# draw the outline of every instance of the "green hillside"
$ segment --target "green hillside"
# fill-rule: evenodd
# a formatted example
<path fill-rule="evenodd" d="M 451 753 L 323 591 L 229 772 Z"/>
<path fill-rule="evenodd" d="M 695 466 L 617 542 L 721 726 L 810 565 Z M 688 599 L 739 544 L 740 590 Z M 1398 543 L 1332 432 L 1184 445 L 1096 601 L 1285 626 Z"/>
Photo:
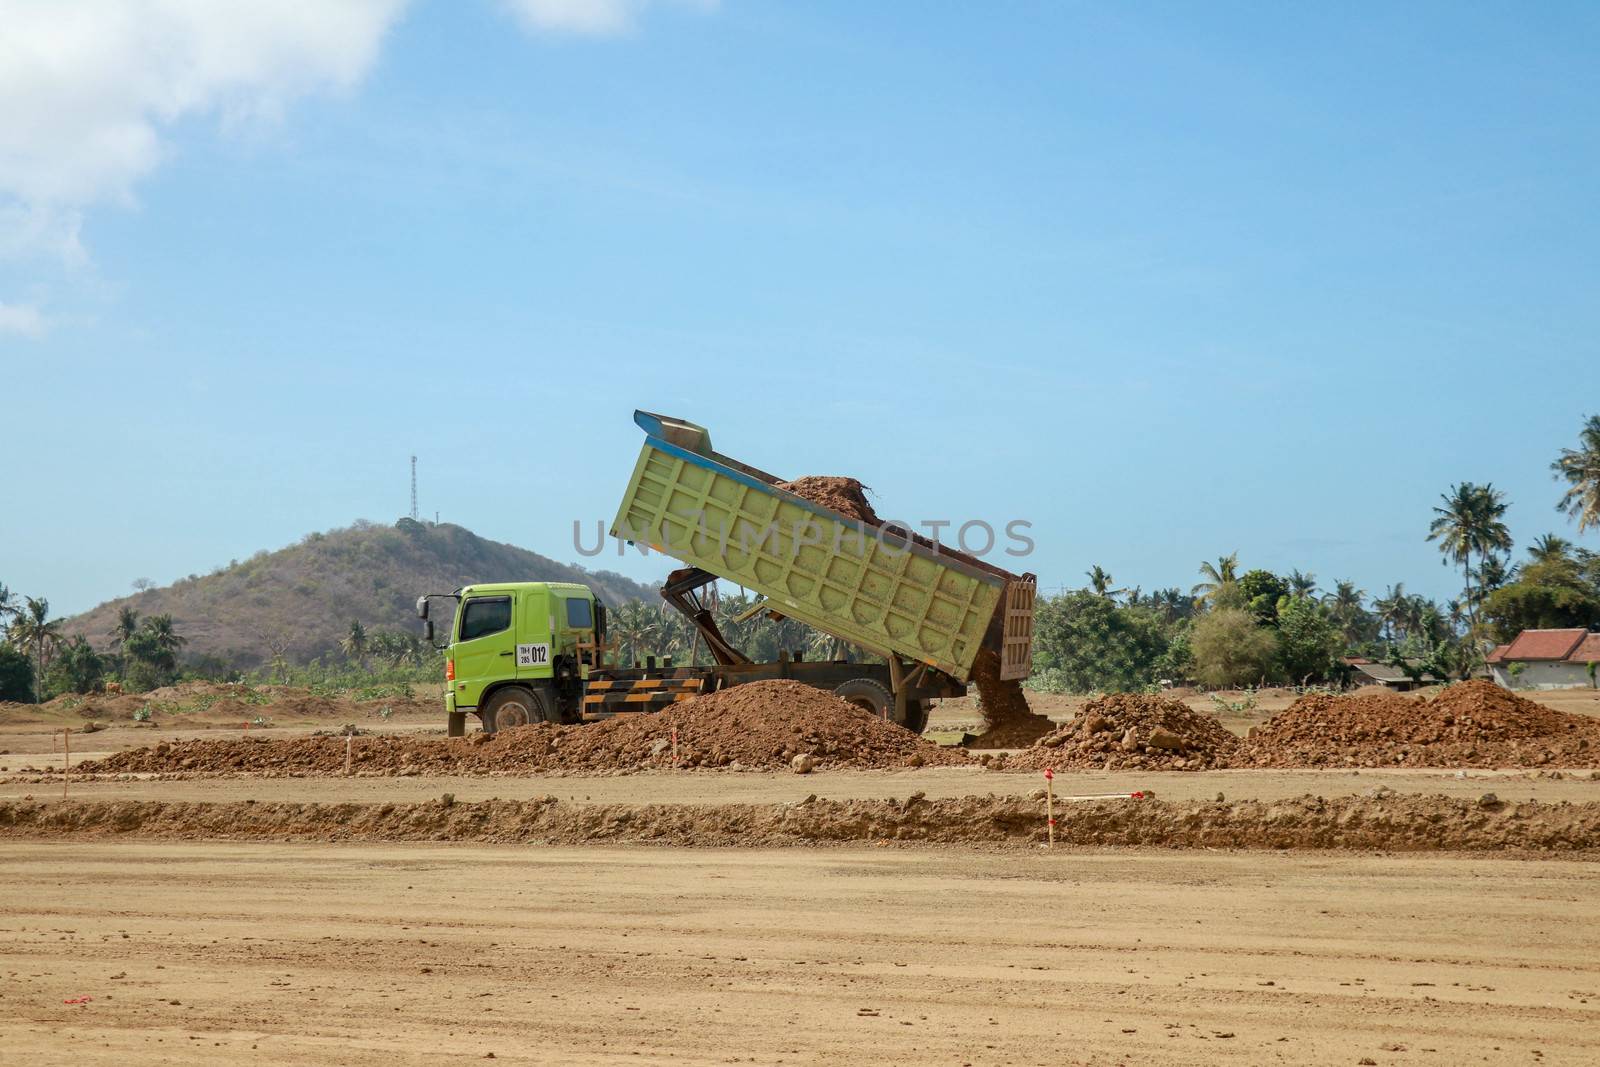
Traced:
<path fill-rule="evenodd" d="M 170 612 L 179 633 L 187 639 L 184 659 L 216 658 L 243 669 L 269 662 L 278 648 L 294 663 L 333 653 L 355 618 L 370 630 L 421 630 L 412 606 L 422 592 L 448 592 L 471 582 L 533 580 L 582 582 L 595 589 L 609 605 L 636 599 L 659 603 L 655 590 L 612 572 L 592 572 L 510 545 L 485 539 L 458 525 L 418 523 L 404 518 L 391 527 L 362 522 L 347 528 L 309 535 L 293 546 L 234 563 L 205 576 L 192 576 L 169 585 L 107 602 L 67 622 L 66 633 L 85 635 L 98 649 L 107 647 L 120 608 L 131 605 L 143 616 Z M 435 601 L 435 620 L 443 627 L 442 604 Z"/>

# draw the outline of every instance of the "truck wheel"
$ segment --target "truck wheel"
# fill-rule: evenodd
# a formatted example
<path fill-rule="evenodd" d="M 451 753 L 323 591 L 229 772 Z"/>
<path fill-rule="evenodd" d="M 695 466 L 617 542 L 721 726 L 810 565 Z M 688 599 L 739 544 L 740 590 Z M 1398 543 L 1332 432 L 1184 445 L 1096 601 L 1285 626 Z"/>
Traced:
<path fill-rule="evenodd" d="M 833 691 L 838 696 L 880 718 L 886 718 L 907 729 L 920 735 L 926 727 L 931 704 L 927 700 L 911 699 L 907 711 L 907 721 L 901 722 L 895 718 L 895 709 L 893 696 L 889 688 L 876 680 L 862 678 L 850 680 L 837 686 Z"/>
<path fill-rule="evenodd" d="M 841 683 L 832 691 L 840 698 L 880 718 L 887 717 L 892 718 L 894 703 L 892 694 L 888 687 L 872 679 L 858 678 Z"/>
<path fill-rule="evenodd" d="M 908 721 L 900 724 L 914 733 L 920 735 L 925 731 L 931 708 L 931 703 L 926 700 L 913 699 L 910 703 L 908 709 Z"/>
<path fill-rule="evenodd" d="M 543 721 L 553 721 L 548 703 L 542 694 L 530 689 L 515 686 L 502 689 L 493 695 L 480 715 L 486 733 L 495 733 L 501 730 Z"/>

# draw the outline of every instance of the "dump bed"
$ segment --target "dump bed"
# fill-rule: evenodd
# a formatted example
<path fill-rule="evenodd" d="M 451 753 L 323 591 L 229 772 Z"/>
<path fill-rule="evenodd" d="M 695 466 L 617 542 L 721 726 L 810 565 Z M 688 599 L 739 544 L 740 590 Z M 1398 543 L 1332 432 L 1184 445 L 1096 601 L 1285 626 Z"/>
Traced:
<path fill-rule="evenodd" d="M 1034 581 L 852 519 L 780 488 L 778 478 L 713 451 L 707 430 L 693 424 L 641 411 L 634 418 L 648 434 L 611 531 L 616 537 L 643 544 L 765 596 L 774 611 L 879 654 L 929 664 L 965 682 L 981 649 L 987 646 L 998 658 L 1002 679 L 1024 678 L 1030 669 Z"/>

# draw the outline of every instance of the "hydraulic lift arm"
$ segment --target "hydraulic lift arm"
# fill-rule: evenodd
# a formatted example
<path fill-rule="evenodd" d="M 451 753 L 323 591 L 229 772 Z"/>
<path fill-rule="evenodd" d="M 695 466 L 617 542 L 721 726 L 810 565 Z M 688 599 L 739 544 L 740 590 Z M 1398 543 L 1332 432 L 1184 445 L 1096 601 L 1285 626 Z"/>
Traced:
<path fill-rule="evenodd" d="M 700 568 L 683 568 L 671 572 L 660 592 L 665 601 L 688 619 L 705 642 L 712 656 L 719 665 L 732 666 L 752 663 L 751 659 L 729 643 L 720 630 L 711 612 L 700 595 L 700 590 L 717 580 L 716 576 Z"/>

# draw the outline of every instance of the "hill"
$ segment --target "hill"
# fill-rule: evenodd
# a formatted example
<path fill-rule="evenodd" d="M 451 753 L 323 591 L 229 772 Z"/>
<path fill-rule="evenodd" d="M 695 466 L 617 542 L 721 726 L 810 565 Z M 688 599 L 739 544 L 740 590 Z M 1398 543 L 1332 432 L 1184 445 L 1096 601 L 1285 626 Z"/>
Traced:
<path fill-rule="evenodd" d="M 120 609 L 130 605 L 143 616 L 170 612 L 179 634 L 188 639 L 183 659 L 215 658 L 244 669 L 268 662 L 278 647 L 294 663 L 334 653 L 355 618 L 370 630 L 398 629 L 421 632 L 414 611 L 414 599 L 423 592 L 447 592 L 476 581 L 570 581 L 590 585 L 609 606 L 635 599 L 658 602 L 657 591 L 618 574 L 564 564 L 525 549 L 483 538 L 454 524 L 423 524 L 404 518 L 391 527 L 362 522 L 347 528 L 306 535 L 299 543 L 163 587 L 112 600 L 66 622 L 67 634 L 83 633 L 97 648 L 106 648 Z M 435 601 L 435 617 L 442 631 L 447 620 L 446 604 Z"/>

